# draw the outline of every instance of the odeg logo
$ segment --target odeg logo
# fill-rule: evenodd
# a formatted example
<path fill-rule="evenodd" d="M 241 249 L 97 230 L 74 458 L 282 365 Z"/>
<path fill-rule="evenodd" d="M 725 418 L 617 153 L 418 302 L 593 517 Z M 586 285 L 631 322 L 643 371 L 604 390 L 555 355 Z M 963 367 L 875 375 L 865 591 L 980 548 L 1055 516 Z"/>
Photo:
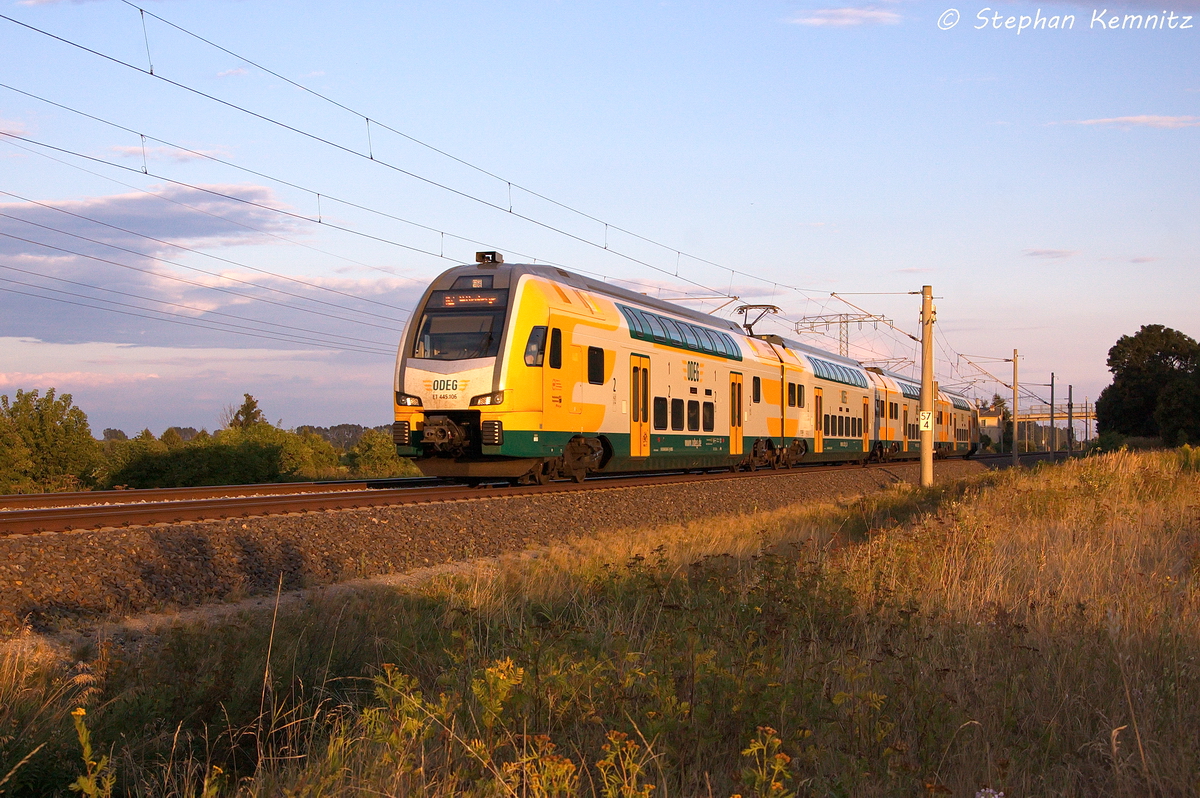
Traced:
<path fill-rule="evenodd" d="M 957 9 L 951 8 L 944 11 L 939 18 L 937 23 L 939 28 L 943 30 L 949 30 L 956 26 L 960 19 L 960 14 Z"/>

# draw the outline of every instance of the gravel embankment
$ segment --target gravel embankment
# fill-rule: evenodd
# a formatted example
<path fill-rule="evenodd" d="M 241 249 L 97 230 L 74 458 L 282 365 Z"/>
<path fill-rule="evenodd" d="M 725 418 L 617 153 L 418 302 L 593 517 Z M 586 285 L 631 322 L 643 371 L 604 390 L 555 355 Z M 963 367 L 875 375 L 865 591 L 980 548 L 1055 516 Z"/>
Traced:
<path fill-rule="evenodd" d="M 518 550 L 593 531 L 680 522 L 867 493 L 898 481 L 916 481 L 920 472 L 916 463 L 871 469 L 847 468 L 834 472 L 786 473 L 764 478 L 602 489 L 551 494 L 156 525 L 108 531 L 60 533 L 0 539 L 0 631 L 28 622 L 37 627 L 53 626 L 59 620 L 129 614 L 275 593 L 282 572 L 285 591 Z M 986 470 L 978 461 L 937 462 L 938 478 L 952 478 Z"/>

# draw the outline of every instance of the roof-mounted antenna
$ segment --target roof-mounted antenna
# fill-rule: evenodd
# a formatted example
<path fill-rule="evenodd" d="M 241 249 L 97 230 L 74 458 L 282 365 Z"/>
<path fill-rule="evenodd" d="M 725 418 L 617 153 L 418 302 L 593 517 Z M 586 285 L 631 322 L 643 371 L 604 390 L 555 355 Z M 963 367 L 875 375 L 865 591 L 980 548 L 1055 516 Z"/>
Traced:
<path fill-rule="evenodd" d="M 747 332 L 752 337 L 756 336 L 752 328 L 767 315 L 780 313 L 780 308 L 773 305 L 743 305 L 735 308 L 735 313 L 744 317 L 742 325 Z M 751 322 L 750 318 L 750 313 L 756 311 L 758 312 Z"/>
<path fill-rule="evenodd" d="M 494 251 L 485 251 L 483 252 L 476 252 L 476 262 L 482 264 L 498 264 L 504 262 L 503 256 L 498 252 Z"/>

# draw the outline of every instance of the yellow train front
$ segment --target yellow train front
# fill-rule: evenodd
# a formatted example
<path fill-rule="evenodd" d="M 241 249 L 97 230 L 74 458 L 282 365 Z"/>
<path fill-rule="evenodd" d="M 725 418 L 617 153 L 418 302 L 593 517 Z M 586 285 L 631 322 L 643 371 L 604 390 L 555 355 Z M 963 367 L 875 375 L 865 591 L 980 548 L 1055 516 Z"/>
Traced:
<path fill-rule="evenodd" d="M 534 483 L 556 478 L 583 479 L 588 473 L 724 467 L 788 467 L 805 462 L 920 456 L 916 441 L 894 445 L 894 431 L 885 425 L 891 377 L 868 371 L 855 361 L 772 336 L 748 336 L 736 324 L 549 266 L 504 263 L 497 253 L 478 253 L 477 264 L 452 268 L 438 277 L 423 296 L 406 329 L 396 360 L 393 437 L 400 455 L 413 458 L 424 474 L 466 481 L 505 479 Z M 965 434 L 939 427 L 939 453 L 966 453 L 978 431 L 971 411 L 961 419 Z M 952 406 L 967 405 L 957 396 Z"/>

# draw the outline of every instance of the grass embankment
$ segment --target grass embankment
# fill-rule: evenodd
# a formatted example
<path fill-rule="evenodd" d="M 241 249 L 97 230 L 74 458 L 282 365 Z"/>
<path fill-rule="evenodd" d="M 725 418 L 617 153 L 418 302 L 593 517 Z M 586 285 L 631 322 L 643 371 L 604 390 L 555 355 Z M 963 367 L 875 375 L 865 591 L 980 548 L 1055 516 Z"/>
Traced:
<path fill-rule="evenodd" d="M 87 666 L 70 666 L 31 638 L 12 642 L 0 668 L 0 777 L 37 745 L 47 743 L 0 788 L 35 794 L 60 790 L 84 771 L 69 712 L 85 705 L 96 751 L 111 751 L 119 788 L 136 794 L 353 795 L 674 795 L 973 795 L 984 787 L 1015 795 L 1185 795 L 1200 791 L 1200 591 L 1200 450 L 1163 453 L 1120 453 L 1033 470 L 994 473 L 926 492 L 904 486 L 854 502 L 604 536 L 497 563 L 476 564 L 413 588 L 372 590 L 323 598 L 298 613 L 241 618 L 209 628 L 176 628 L 141 645 L 104 648 Z"/>

